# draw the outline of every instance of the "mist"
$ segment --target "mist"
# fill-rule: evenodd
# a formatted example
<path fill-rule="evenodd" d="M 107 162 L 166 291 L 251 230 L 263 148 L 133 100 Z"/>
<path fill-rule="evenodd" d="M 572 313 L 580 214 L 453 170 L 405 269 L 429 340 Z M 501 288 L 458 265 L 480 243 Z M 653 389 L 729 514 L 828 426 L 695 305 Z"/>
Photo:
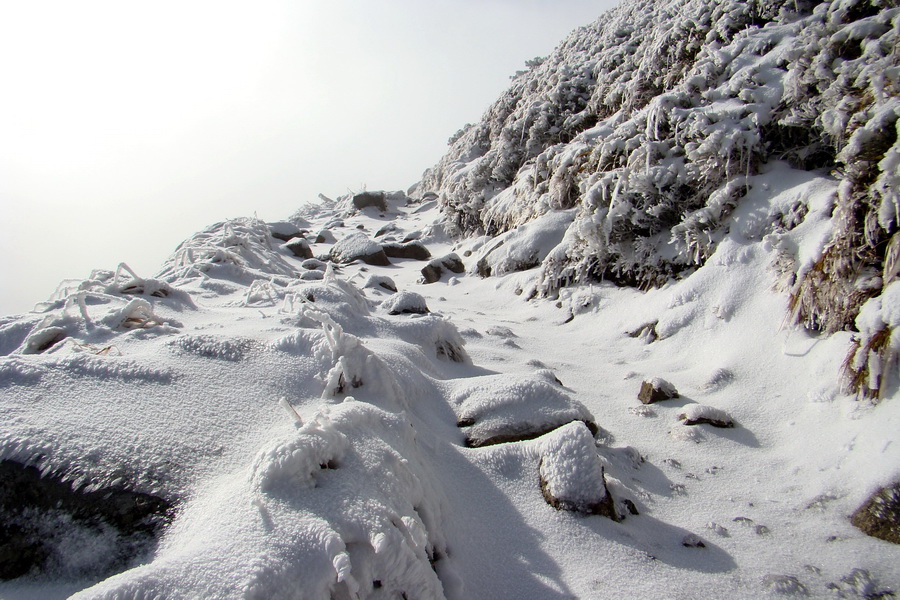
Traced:
<path fill-rule="evenodd" d="M 63 279 L 85 279 L 93 269 L 113 269 L 123 261 L 142 276 L 152 276 L 181 240 L 217 221 L 244 215 L 279 221 L 320 193 L 333 197 L 361 189 L 406 189 L 443 155 L 448 138 L 466 123 L 476 121 L 530 57 L 547 55 L 568 32 L 595 19 L 615 2 L 475 0 L 421 2 L 348 0 L 335 2 L 160 2 L 149 4 L 110 2 L 4 3 L 0 9 L 0 72 L 5 90 L 0 100 L 0 314 L 23 313 L 50 296 Z"/>

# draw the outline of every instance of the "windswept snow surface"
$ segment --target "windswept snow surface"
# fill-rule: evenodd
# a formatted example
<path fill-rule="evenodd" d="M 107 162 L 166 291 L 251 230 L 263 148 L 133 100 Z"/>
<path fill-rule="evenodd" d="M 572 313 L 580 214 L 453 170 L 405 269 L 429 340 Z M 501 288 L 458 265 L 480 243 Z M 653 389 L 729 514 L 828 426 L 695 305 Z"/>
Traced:
<path fill-rule="evenodd" d="M 776 289 L 778 254 L 789 248 L 801 261 L 813 259 L 828 236 L 836 182 L 779 164 L 752 180 L 751 190 L 729 217 L 728 231 L 704 266 L 680 280 L 647 292 L 605 284 L 563 288 L 558 298 L 525 300 L 524 290 L 537 283 L 538 269 L 483 279 L 475 274 L 484 239 L 452 243 L 441 229 L 437 206 L 391 195 L 389 216 L 326 204 L 303 213 L 314 233 L 327 226 L 336 239 L 393 225 L 383 242 L 417 237 L 437 256 L 457 252 L 470 271 L 426 286 L 418 281 L 425 262 L 393 258 L 391 266 L 329 265 L 320 281 L 303 280 L 304 262 L 282 249 L 263 222 L 247 219 L 218 224 L 186 241 L 155 279 L 142 279 L 124 269 L 65 287 L 38 312 L 0 321 L 0 458 L 30 463 L 96 489 L 114 484 L 161 496 L 176 505 L 176 515 L 154 550 L 118 574 L 41 572 L 0 584 L 0 597 L 106 599 L 171 598 L 681 598 L 754 598 L 771 594 L 864 597 L 853 590 L 900 591 L 900 547 L 863 535 L 847 518 L 873 490 L 900 477 L 900 410 L 895 363 L 890 365 L 888 393 L 877 405 L 842 393 L 836 375 L 851 343 L 848 332 L 818 337 L 785 325 L 787 294 Z M 365 286 L 372 276 L 388 277 L 432 312 L 392 314 L 396 296 L 382 286 Z M 736 427 L 686 426 L 677 418 L 697 405 L 728 413 Z M 672 382 L 681 396 L 645 407 L 636 399 L 642 382 L 656 377 Z M 809 209 L 791 231 L 770 229 L 773 218 L 798 201 Z M 601 473 L 622 522 L 576 510 L 606 496 Z M 538 245 L 526 230 L 503 254 L 510 257 Z M 467 448 L 467 435 L 506 435 L 499 443 Z M 880 305 L 867 310 L 869 320 L 893 319 L 897 308 Z M 542 478 L 547 489 L 575 510 L 557 510 L 542 495 Z M 331 243 L 310 243 L 316 256 L 328 257 Z M 655 335 L 628 335 L 643 327 Z"/>

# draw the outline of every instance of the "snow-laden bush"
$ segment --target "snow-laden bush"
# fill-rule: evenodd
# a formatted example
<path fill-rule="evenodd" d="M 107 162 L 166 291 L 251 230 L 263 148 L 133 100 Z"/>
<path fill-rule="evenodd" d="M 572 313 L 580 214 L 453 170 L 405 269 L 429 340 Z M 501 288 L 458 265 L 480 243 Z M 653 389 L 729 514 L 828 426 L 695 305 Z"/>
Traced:
<path fill-rule="evenodd" d="M 268 225 L 259 219 L 241 218 L 215 224 L 185 240 L 164 264 L 159 276 L 162 280 L 173 284 L 197 278 L 223 277 L 248 281 L 259 279 L 267 279 L 284 285 L 296 276 L 296 271 L 277 253 Z"/>
<path fill-rule="evenodd" d="M 426 173 L 418 189 L 438 191 L 447 217 L 459 232 L 501 233 L 555 209 L 578 206 L 579 214 L 560 248 L 544 259 L 541 293 L 552 293 L 560 285 L 592 278 L 606 278 L 633 285 L 657 284 L 688 267 L 702 263 L 714 249 L 722 222 L 746 191 L 747 179 L 762 161 L 784 158 L 799 168 L 841 168 L 849 181 L 869 181 L 869 216 L 851 230 L 868 233 L 840 254 L 847 255 L 862 242 L 874 249 L 897 224 L 896 78 L 897 10 L 861 1 L 833 1 L 812 9 L 805 3 L 724 2 L 712 5 L 692 0 L 663 3 L 631 2 L 609 12 L 592 25 L 577 30 L 543 63 L 520 75 L 478 124 L 466 129 L 439 164 Z M 867 176 L 856 176 L 851 172 L 862 167 Z"/>
<path fill-rule="evenodd" d="M 722 239 L 729 215 L 749 190 L 750 177 L 765 163 L 779 159 L 795 168 L 829 173 L 840 181 L 830 240 L 825 240 L 819 261 L 791 275 L 791 317 L 811 329 L 829 332 L 853 329 L 861 306 L 883 290 L 891 238 L 900 227 L 900 9 L 887 0 L 753 1 L 643 0 L 622 3 L 589 26 L 574 31 L 545 61 L 517 74 L 510 88 L 485 112 L 482 121 L 458 133 L 445 157 L 424 175 L 416 192 L 438 192 L 449 230 L 459 235 L 499 235 L 556 210 L 574 208 L 578 213 L 559 244 L 544 256 L 533 294 L 552 296 L 568 284 L 601 279 L 640 287 L 657 286 L 706 262 Z"/>

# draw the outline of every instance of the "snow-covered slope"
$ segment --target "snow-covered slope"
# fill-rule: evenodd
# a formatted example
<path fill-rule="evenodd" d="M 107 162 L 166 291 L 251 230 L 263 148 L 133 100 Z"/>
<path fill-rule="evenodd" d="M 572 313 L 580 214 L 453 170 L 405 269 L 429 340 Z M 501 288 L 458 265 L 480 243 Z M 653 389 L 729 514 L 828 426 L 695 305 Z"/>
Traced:
<path fill-rule="evenodd" d="M 753 190 L 728 218 L 729 231 L 704 266 L 684 280 L 647 292 L 605 284 L 567 287 L 553 300 L 524 301 L 520 290 L 535 283 L 536 270 L 489 278 L 447 272 L 433 285 L 422 284 L 423 260 L 393 259 L 388 267 L 358 261 L 339 267 L 295 256 L 260 221 L 240 220 L 218 224 L 186 241 L 155 279 L 141 279 L 123 268 L 65 288 L 37 313 L 6 319 L 2 327 L 0 457 L 9 465 L 31 464 L 85 492 L 123 489 L 161 499 L 175 508 L 159 518 L 171 523 L 142 545 L 96 516 L 30 506 L 4 507 L 6 522 L 43 543 L 42 570 L 0 586 L 3 598 L 62 597 L 83 588 L 78 598 L 520 598 L 545 597 L 748 598 L 774 590 L 804 590 L 815 596 L 899 588 L 900 548 L 854 529 L 847 517 L 872 491 L 898 478 L 896 379 L 889 398 L 876 405 L 844 395 L 831 375 L 843 359 L 849 333 L 820 338 L 783 325 L 787 296 L 771 288 L 775 277 L 766 267 L 780 247 L 757 234 L 771 218 L 803 197 L 811 212 L 779 241 L 807 251 L 824 239 L 836 183 L 783 165 L 755 178 Z M 468 259 L 483 240 L 455 242 L 441 234 L 436 204 L 394 199 L 387 212 L 320 205 L 301 222 L 315 255 L 328 259 L 333 243 L 314 240 L 366 234 L 384 244 L 417 237 L 438 257 L 454 250 Z M 636 400 L 643 381 L 657 377 L 674 383 L 680 397 L 648 406 Z M 727 415 L 734 427 L 687 426 L 681 415 Z"/>
<path fill-rule="evenodd" d="M 812 329 L 832 332 L 852 328 L 861 306 L 895 279 L 900 238 L 894 237 L 900 223 L 900 144 L 897 133 L 900 110 L 900 8 L 885 0 L 777 1 L 640 0 L 623 3 L 591 25 L 577 30 L 543 61 L 536 61 L 486 113 L 482 121 L 460 131 L 447 155 L 424 175 L 417 192 L 437 192 L 451 229 L 465 234 L 482 233 L 493 236 L 570 208 L 569 227 L 554 229 L 556 245 L 544 246 L 517 261 L 518 268 L 542 267 L 534 292 L 550 296 L 567 283 L 604 280 L 642 287 L 660 285 L 705 263 L 724 235 L 726 218 L 750 191 L 751 177 L 775 159 L 833 176 L 839 184 L 833 223 L 826 246 L 803 262 L 787 248 L 778 265 L 792 294 L 792 319 Z M 772 219 L 766 234 L 793 228 L 807 209 L 803 201 Z M 488 267 L 500 261 L 504 271 L 515 267 L 489 251 L 483 257 Z M 858 385 L 863 395 L 878 395 L 878 382 Z M 856 372 L 868 371 L 866 359 L 860 359 Z"/>
<path fill-rule="evenodd" d="M 897 358 L 900 294 L 892 253 L 895 140 L 877 157 L 862 157 L 895 129 L 897 8 L 846 0 L 831 3 L 631 2 L 575 33 L 555 54 L 519 77 L 482 123 L 465 131 L 411 194 L 372 192 L 309 204 L 280 224 L 241 219 L 216 224 L 185 241 L 152 279 L 121 267 L 65 284 L 31 313 L 0 318 L 0 571 L 1 598 L 466 598 L 751 598 L 786 595 L 826 598 L 886 598 L 900 589 L 900 545 L 864 534 L 850 517 L 878 490 L 900 482 L 900 406 Z M 866 98 L 842 137 L 822 136 L 836 85 L 854 68 L 881 82 L 879 93 Z M 787 83 L 815 73 L 822 85 L 803 110 L 788 102 Z M 829 326 L 834 307 L 815 308 L 820 288 L 831 297 L 844 289 L 850 320 Z M 832 269 L 843 240 L 852 242 L 854 276 Z M 870 39 L 841 59 L 822 59 L 832 43 Z M 900 505 L 888 491 L 876 521 Z M 849 210 L 872 227 L 860 238 Z M 756 136 L 771 126 L 779 139 Z"/>

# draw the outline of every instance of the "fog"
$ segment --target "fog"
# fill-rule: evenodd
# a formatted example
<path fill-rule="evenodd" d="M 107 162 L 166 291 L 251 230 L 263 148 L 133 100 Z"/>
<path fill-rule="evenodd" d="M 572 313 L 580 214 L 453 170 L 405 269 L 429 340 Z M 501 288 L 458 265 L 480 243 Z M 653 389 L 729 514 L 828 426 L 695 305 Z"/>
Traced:
<path fill-rule="evenodd" d="M 152 276 L 181 240 L 210 224 L 227 218 L 255 215 L 268 221 L 286 218 L 304 201 L 366 189 L 406 189 L 443 155 L 448 138 L 467 122 L 476 121 L 529 58 L 547 54 L 572 28 L 589 23 L 616 2 L 576 0 L 393 0 L 375 3 L 370 0 L 130 3 L 85 1 L 81 2 L 0 2 L 0 176 L 0 315 L 27 311 L 53 293 L 61 279 L 87 277 L 94 268 L 112 269 L 124 261 L 142 276 Z"/>

